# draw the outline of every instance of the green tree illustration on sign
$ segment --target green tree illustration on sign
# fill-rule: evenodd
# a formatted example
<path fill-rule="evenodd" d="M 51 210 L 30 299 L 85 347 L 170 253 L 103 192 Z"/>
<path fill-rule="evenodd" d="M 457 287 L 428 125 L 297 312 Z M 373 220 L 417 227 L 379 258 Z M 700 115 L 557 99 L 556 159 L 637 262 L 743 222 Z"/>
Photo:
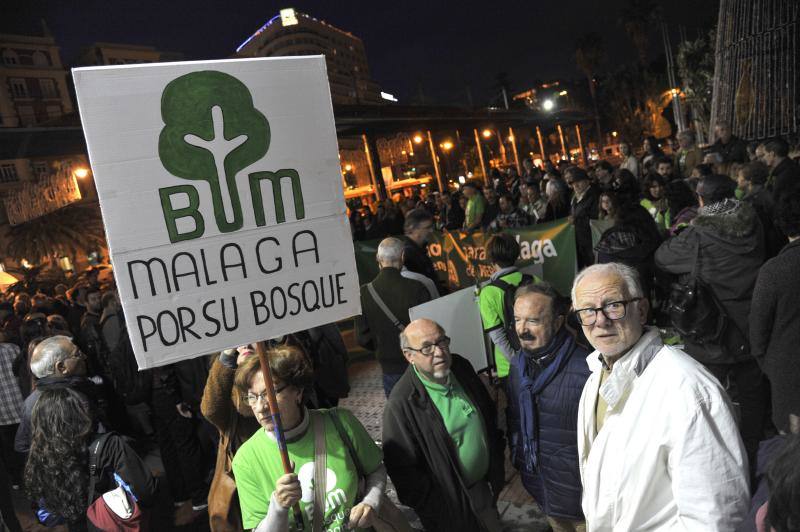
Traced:
<path fill-rule="evenodd" d="M 243 224 L 241 203 L 235 179 L 236 173 L 262 158 L 267 152 L 270 141 L 270 129 L 266 117 L 254 107 L 252 96 L 247 87 L 233 76 L 217 71 L 199 71 L 184 75 L 170 82 L 163 91 L 161 102 L 161 114 L 165 125 L 160 134 L 158 150 L 162 165 L 172 174 L 183 179 L 207 181 L 210 186 L 217 228 L 224 233 L 239 230 Z M 199 199 L 195 188 L 186 185 L 160 189 L 162 205 L 171 241 L 191 239 L 202 235 L 204 227 L 203 221 L 197 210 Z M 186 216 L 194 217 L 196 228 L 193 232 L 179 234 L 174 220 Z M 171 195 L 183 192 L 189 197 L 189 208 L 175 209 L 169 204 Z M 169 210 L 171 217 L 165 215 Z"/>

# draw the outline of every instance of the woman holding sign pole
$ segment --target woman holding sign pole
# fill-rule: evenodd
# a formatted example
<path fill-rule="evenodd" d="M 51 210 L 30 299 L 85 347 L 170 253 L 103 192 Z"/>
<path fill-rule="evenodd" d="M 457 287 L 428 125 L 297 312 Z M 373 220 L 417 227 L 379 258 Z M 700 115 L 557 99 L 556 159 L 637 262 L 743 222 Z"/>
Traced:
<path fill-rule="evenodd" d="M 309 410 L 303 406 L 303 394 L 313 383 L 313 371 L 309 360 L 299 348 L 292 346 L 280 346 L 269 351 L 268 358 L 288 452 L 294 467 L 294 473 L 284 474 L 277 437 L 273 434 L 275 427 L 266 399 L 267 388 L 257 357 L 248 357 L 238 369 L 233 384 L 251 407 L 262 428 L 240 447 L 233 460 L 233 470 L 239 494 L 244 528 L 259 531 L 287 531 L 296 518 L 289 519 L 290 510 L 298 501 L 302 510 L 302 522 L 306 531 L 355 529 L 375 526 L 386 482 L 386 474 L 380 451 L 361 424 L 349 411 L 336 409 L 324 410 Z M 364 493 L 359 493 L 359 477 L 365 477 Z"/>

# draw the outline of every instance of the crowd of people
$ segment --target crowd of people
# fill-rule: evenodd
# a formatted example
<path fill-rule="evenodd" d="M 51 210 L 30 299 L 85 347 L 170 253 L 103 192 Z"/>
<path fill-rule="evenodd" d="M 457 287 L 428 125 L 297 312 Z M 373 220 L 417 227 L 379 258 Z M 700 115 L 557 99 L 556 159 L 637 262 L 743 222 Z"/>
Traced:
<path fill-rule="evenodd" d="M 604 159 L 586 167 L 547 161 L 542 169 L 525 160 L 523 173 L 494 169 L 484 185 L 469 180 L 455 192 L 430 193 L 368 206 L 350 205 L 353 238 L 377 240 L 378 275 L 360 288 L 362 315 L 355 320 L 355 340 L 380 363 L 386 403 L 379 446 L 352 413 L 336 405 L 348 393 L 345 344 L 335 323 L 271 341 L 268 356 L 284 431 L 281 437 L 267 402 L 267 386 L 252 346 L 239 346 L 208 356 L 138 373 L 116 290 L 91 274 L 72 283 L 6 292 L 0 304 L 0 515 L 9 530 L 22 530 L 13 510 L 12 490 L 23 490 L 40 522 L 76 530 L 108 529 L 108 520 L 147 521 L 160 492 L 172 499 L 176 527 L 208 519 L 212 530 L 412 530 L 406 516 L 385 493 L 390 478 L 400 503 L 412 509 L 426 530 L 501 531 L 497 500 L 506 480 L 505 453 L 553 530 L 800 530 L 800 367 L 795 347 L 800 343 L 800 168 L 782 137 L 748 145 L 718 123 L 715 143 L 701 150 L 691 131 L 682 131 L 665 151 L 652 136 L 643 140 L 641 158 L 624 142 L 616 165 Z M 452 332 L 428 319 L 410 320 L 409 309 L 449 292 L 425 249 L 436 229 L 456 232 L 487 231 L 486 256 L 495 271 L 479 289 L 478 306 L 495 364 L 490 378 L 478 374 L 467 359 L 450 350 Z M 575 227 L 578 272 L 570 294 L 561 294 L 546 280 L 519 271 L 519 243 L 503 230 L 567 218 Z M 157 448 L 165 473 L 157 479 L 142 457 Z M 109 511 L 110 494 L 126 502 L 120 511 Z M 285 473 L 281 449 L 286 448 L 293 473 Z"/>

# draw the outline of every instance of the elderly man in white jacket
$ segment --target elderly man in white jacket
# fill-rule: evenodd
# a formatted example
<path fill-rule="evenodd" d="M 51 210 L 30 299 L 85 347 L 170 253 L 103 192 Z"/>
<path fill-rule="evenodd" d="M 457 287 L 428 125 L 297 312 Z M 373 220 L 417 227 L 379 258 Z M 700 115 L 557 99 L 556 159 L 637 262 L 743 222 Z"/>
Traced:
<path fill-rule="evenodd" d="M 573 307 L 587 338 L 596 350 L 587 359 L 592 373 L 583 389 L 578 416 L 578 446 L 583 495 L 582 504 L 588 531 L 733 531 L 747 513 L 749 498 L 746 456 L 726 393 L 717 380 L 701 365 L 681 350 L 663 345 L 657 329 L 644 326 L 648 308 L 636 271 L 624 265 L 612 263 L 590 266 L 576 277 L 572 292 Z"/>

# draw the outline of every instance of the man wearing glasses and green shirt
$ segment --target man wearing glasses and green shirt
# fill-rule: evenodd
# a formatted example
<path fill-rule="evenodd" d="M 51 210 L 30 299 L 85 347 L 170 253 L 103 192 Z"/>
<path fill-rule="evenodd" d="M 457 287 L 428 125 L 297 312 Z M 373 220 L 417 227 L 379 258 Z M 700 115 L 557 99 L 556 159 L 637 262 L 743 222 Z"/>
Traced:
<path fill-rule="evenodd" d="M 415 510 L 426 530 L 501 531 L 496 501 L 504 482 L 503 461 L 504 442 L 496 426 L 495 408 L 484 386 L 467 360 L 449 351 L 450 340 L 437 322 L 419 318 L 408 325 L 400 337 L 401 348 L 409 366 L 390 394 L 383 416 L 383 440 L 384 462 L 401 501 Z"/>

